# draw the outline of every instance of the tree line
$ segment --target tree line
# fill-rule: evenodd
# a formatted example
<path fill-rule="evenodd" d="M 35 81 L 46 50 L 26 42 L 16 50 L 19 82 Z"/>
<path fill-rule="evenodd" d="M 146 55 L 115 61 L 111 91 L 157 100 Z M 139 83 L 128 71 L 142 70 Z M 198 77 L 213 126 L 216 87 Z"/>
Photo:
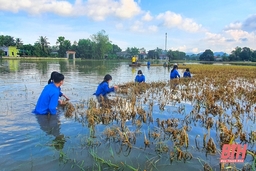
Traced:
<path fill-rule="evenodd" d="M 66 51 L 70 50 L 76 52 L 76 57 L 80 58 L 95 59 L 102 59 L 107 57 L 110 58 L 116 58 L 116 52 L 120 52 L 123 50 L 119 46 L 111 43 L 108 36 L 104 30 L 102 30 L 97 33 L 90 36 L 92 37 L 85 39 L 79 39 L 79 41 L 74 41 L 73 44 L 63 36 L 59 36 L 56 41 L 56 45 L 50 46 L 47 36 L 40 36 L 38 40 L 33 45 L 29 44 L 23 44 L 20 38 L 13 39 L 13 37 L 6 35 L 0 35 L 0 46 L 16 46 L 19 50 L 19 54 L 17 55 L 24 56 L 49 57 L 51 56 L 60 57 L 66 57 Z M 0 57 L 3 52 L 3 50 L 0 50 Z"/>
<path fill-rule="evenodd" d="M 63 36 L 59 36 L 56 41 L 56 45 L 50 46 L 50 43 L 48 42 L 48 38 L 44 36 L 40 36 L 37 41 L 33 45 L 29 44 L 24 44 L 20 38 L 14 38 L 8 35 L 0 35 L 0 46 L 15 46 L 20 50 L 18 55 L 23 56 L 50 57 L 66 57 L 66 51 L 70 50 L 76 52 L 76 57 L 80 58 L 91 59 L 106 59 L 104 58 L 114 59 L 120 57 L 116 54 L 123 51 L 118 45 L 112 43 L 104 30 L 102 30 L 94 34 L 89 37 L 91 38 L 83 39 L 79 39 L 78 42 L 74 40 L 73 44 Z M 160 48 L 153 49 L 146 52 L 146 49 L 142 48 L 133 47 L 129 47 L 125 50 L 130 57 L 137 55 L 142 58 L 146 57 L 150 59 L 168 59 L 169 61 L 176 60 L 189 60 L 212 61 L 216 60 L 227 61 L 251 61 L 256 62 L 256 51 L 251 49 L 247 47 L 237 47 L 232 51 L 230 55 L 225 53 L 220 56 L 214 56 L 214 53 L 210 49 L 206 49 L 203 53 L 199 54 L 188 55 L 184 52 L 170 50 L 166 51 Z M 3 55 L 3 50 L 0 49 L 0 56 Z"/>
<path fill-rule="evenodd" d="M 251 49 L 247 47 L 242 47 L 244 48 L 238 47 L 236 47 L 235 50 L 232 51 L 230 55 L 224 54 L 221 56 L 214 56 L 214 53 L 209 49 L 205 50 L 205 52 L 204 52 L 199 56 L 199 60 L 202 61 L 212 61 L 216 60 L 216 57 L 223 61 L 249 61 L 256 62 L 256 50 Z"/>

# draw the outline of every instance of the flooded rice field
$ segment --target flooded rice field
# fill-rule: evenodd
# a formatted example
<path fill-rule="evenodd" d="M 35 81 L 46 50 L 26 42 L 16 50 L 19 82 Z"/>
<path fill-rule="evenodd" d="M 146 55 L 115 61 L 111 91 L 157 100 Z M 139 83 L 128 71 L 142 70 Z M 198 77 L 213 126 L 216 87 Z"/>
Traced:
<path fill-rule="evenodd" d="M 151 67 L 142 66 L 138 68 L 129 67 L 127 62 L 103 61 L 39 61 L 1 60 L 0 65 L 0 142 L 1 170 L 112 170 L 157 170 L 161 171 L 174 170 L 256 170 L 256 128 L 255 124 L 256 118 L 256 68 L 243 66 L 193 65 L 186 65 L 192 73 L 192 79 L 183 78 L 178 81 L 169 81 L 169 75 L 171 68 L 166 68 L 161 66 Z M 46 85 L 52 71 L 58 71 L 64 74 L 65 80 L 61 91 L 70 98 L 70 103 L 63 107 L 59 106 L 57 115 L 46 116 L 38 116 L 31 113 L 44 86 Z M 222 148 L 223 144 L 236 144 L 247 145 L 246 159 L 241 163 L 220 163 Z M 99 107 L 93 94 L 96 90 L 98 84 L 102 81 L 105 74 L 111 74 L 113 79 L 110 85 L 119 85 L 119 89 L 110 95 L 110 102 Z M 146 78 L 146 84 L 135 84 L 134 79 L 139 69 L 141 69 Z M 181 76 L 186 69 L 179 69 Z"/>

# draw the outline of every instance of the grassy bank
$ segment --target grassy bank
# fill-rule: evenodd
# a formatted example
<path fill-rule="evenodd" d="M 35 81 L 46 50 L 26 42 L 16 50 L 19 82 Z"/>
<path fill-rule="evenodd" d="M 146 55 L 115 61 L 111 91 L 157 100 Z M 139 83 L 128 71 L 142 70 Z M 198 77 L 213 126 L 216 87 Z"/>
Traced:
<path fill-rule="evenodd" d="M 13 60 L 67 60 L 67 58 L 63 58 L 49 57 L 2 57 L 2 59 Z"/>

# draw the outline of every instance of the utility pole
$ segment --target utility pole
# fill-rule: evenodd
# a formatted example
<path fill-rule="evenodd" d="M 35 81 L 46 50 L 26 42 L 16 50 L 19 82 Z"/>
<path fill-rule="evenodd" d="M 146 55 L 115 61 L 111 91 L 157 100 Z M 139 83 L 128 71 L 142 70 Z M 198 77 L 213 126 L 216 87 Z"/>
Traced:
<path fill-rule="evenodd" d="M 167 45 L 167 33 L 165 33 L 165 51 L 166 53 Z"/>

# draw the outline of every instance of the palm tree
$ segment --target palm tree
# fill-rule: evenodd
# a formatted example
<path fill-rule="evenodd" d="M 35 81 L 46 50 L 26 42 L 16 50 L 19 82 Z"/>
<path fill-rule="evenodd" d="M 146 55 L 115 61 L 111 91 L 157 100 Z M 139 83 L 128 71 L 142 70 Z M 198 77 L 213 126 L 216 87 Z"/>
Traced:
<path fill-rule="evenodd" d="M 16 38 L 15 41 L 15 45 L 16 43 L 17 48 L 20 48 L 23 44 L 22 40 L 20 38 Z"/>
<path fill-rule="evenodd" d="M 50 42 L 49 44 L 48 39 L 45 35 L 44 37 L 42 36 L 41 35 L 36 43 L 38 43 L 40 47 L 41 53 L 40 52 L 41 56 L 48 56 L 49 54 L 49 46 Z"/>

